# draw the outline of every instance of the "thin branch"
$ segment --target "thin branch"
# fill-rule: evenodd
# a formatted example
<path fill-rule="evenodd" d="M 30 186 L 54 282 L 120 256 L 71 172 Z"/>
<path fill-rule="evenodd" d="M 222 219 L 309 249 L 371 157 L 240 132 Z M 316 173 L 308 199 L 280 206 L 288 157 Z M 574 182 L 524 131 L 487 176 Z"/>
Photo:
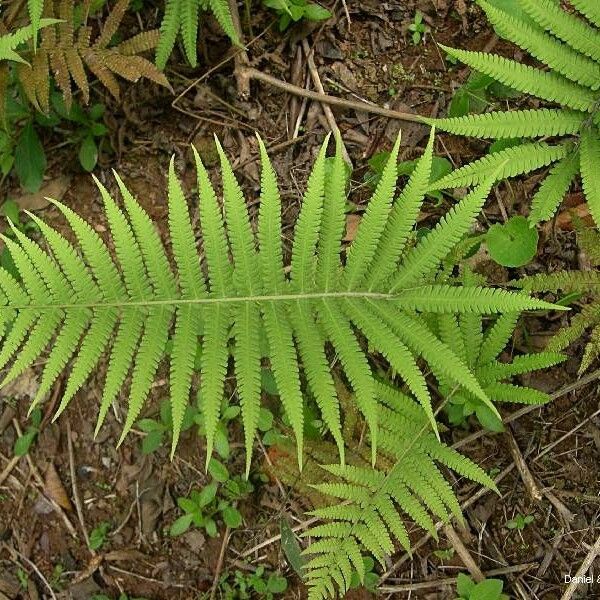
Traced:
<path fill-rule="evenodd" d="M 242 69 L 248 78 L 266 83 L 283 90 L 289 93 L 303 97 L 333 106 L 376 114 L 385 117 L 392 119 L 419 123 L 427 125 L 423 117 L 418 115 L 384 108 L 377 105 L 359 101 L 349 100 L 305 89 L 283 81 L 277 78 L 250 67 Z"/>

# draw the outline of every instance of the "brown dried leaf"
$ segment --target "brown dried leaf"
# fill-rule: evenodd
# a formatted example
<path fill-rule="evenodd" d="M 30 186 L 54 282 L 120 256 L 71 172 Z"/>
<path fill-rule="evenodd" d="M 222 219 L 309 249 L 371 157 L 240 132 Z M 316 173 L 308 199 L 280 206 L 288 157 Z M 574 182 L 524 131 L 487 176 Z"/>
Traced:
<path fill-rule="evenodd" d="M 65 55 L 70 74 L 78 88 L 81 90 L 83 97 L 83 101 L 86 106 L 89 102 L 89 87 L 87 77 L 84 66 L 77 49 L 75 48 L 70 48 L 65 51 Z"/>
<path fill-rule="evenodd" d="M 58 473 L 52 462 L 50 462 L 45 472 L 44 489 L 44 493 L 62 508 L 69 511 L 73 510 L 70 500 Z"/>
<path fill-rule="evenodd" d="M 62 92 L 66 108 L 69 111 L 72 103 L 72 93 L 69 72 L 64 51 L 58 49 L 50 53 L 50 61 L 56 82 L 59 88 Z"/>
<path fill-rule="evenodd" d="M 123 18 L 129 4 L 130 0 L 118 0 L 117 4 L 113 8 L 105 21 L 101 33 L 93 45 L 97 48 L 106 48 L 113 36 L 116 32 Z"/>
<path fill-rule="evenodd" d="M 157 46 L 160 35 L 160 31 L 157 29 L 154 30 L 144 31 L 120 43 L 116 48 L 121 55 L 134 55 L 149 50 L 153 49 Z"/>
<path fill-rule="evenodd" d="M 98 55 L 92 51 L 88 51 L 83 57 L 84 62 L 92 72 L 98 79 L 118 101 L 120 97 L 120 90 L 118 82 L 110 71 L 99 59 Z"/>
<path fill-rule="evenodd" d="M 44 209 L 49 203 L 46 198 L 51 198 L 55 200 L 61 200 L 68 189 L 70 184 L 71 178 L 67 176 L 61 176 L 50 181 L 44 184 L 39 191 L 35 193 L 22 195 L 15 200 L 21 209 L 26 210 L 35 211 Z"/>

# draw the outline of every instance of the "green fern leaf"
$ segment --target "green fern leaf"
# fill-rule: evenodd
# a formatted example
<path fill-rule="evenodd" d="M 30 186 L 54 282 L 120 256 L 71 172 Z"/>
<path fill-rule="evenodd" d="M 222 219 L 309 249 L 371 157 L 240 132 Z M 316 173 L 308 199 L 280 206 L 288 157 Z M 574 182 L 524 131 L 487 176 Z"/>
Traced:
<path fill-rule="evenodd" d="M 509 111 L 497 111 L 480 114 L 471 114 L 461 117 L 426 120 L 431 124 L 453 134 L 490 139 L 511 139 L 525 137 L 552 136 L 560 136 L 578 133 L 586 119 L 586 114 L 577 111 L 564 109 L 547 109 L 533 109 Z"/>
<path fill-rule="evenodd" d="M 571 4 L 579 11 L 589 19 L 596 27 L 600 28 L 600 6 L 593 0 L 571 0 Z"/>
<path fill-rule="evenodd" d="M 600 223 L 600 133 L 595 127 L 591 127 L 582 133 L 581 139 L 580 156 L 581 172 L 584 191 L 590 212 L 596 223 Z"/>
<path fill-rule="evenodd" d="M 562 40 L 578 52 L 590 57 L 597 62 L 600 62 L 600 32 L 577 17 L 568 13 L 551 0 L 519 0 L 521 5 L 532 19 L 538 24 L 556 37 Z"/>
<path fill-rule="evenodd" d="M 550 219 L 556 212 L 564 196 L 568 190 L 579 169 L 579 153 L 573 152 L 555 164 L 550 171 L 549 175 L 546 177 L 536 193 L 532 201 L 531 211 L 528 220 L 532 226 L 542 221 Z"/>
<path fill-rule="evenodd" d="M 240 41 L 235 28 L 227 0 L 208 0 L 208 4 L 212 12 L 223 30 L 233 43 L 238 44 L 241 42 Z"/>
<path fill-rule="evenodd" d="M 515 43 L 555 71 L 575 82 L 595 90 L 600 86 L 600 65 L 537 27 L 496 8 L 483 0 L 479 0 L 479 4 L 483 7 L 489 19 L 500 36 Z"/>
<path fill-rule="evenodd" d="M 568 156 L 570 148 L 568 144 L 554 146 L 543 143 L 526 143 L 490 154 L 450 173 L 432 184 L 431 189 L 442 189 L 468 186 L 481 183 L 495 172 L 495 181 L 523 174 L 546 166 Z"/>
<path fill-rule="evenodd" d="M 596 100 L 596 96 L 592 90 L 570 81 L 561 75 L 551 72 L 547 72 L 496 55 L 470 51 L 459 50 L 440 45 L 442 49 L 454 58 L 506 85 L 525 93 L 532 94 L 550 102 L 556 102 L 573 109 L 588 112 L 593 112 Z"/>

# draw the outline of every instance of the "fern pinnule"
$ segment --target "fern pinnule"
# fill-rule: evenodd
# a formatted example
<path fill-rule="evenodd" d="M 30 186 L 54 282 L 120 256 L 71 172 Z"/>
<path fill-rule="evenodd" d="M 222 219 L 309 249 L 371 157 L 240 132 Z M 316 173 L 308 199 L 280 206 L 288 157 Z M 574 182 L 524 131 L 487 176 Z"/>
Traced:
<path fill-rule="evenodd" d="M 545 292 L 571 294 L 575 293 L 584 296 L 585 303 L 579 312 L 572 317 L 568 326 L 561 328 L 549 341 L 546 350 L 553 352 L 563 351 L 589 331 L 589 338 L 586 344 L 579 369 L 580 374 L 587 370 L 600 353 L 600 305 L 599 301 L 600 283 L 600 273 L 597 269 L 600 264 L 600 254 L 598 248 L 600 241 L 600 235 L 597 230 L 583 227 L 575 221 L 578 241 L 581 248 L 585 253 L 594 269 L 570 271 L 564 270 L 551 273 L 542 273 L 525 277 L 510 283 L 515 287 L 520 288 L 528 292 Z"/>
<path fill-rule="evenodd" d="M 387 160 L 381 177 L 375 191 L 370 199 L 353 243 L 348 251 L 344 273 L 348 290 L 354 289 L 362 283 L 365 276 L 368 272 L 375 253 L 378 248 L 394 198 L 398 176 L 398 169 L 397 165 L 401 139 L 401 134 L 399 133 Z"/>
<path fill-rule="evenodd" d="M 420 423 L 430 431 L 434 426 L 425 378 L 416 359 L 421 355 L 435 373 L 445 373 L 474 395 L 482 395 L 467 365 L 422 321 L 421 312 L 483 314 L 551 306 L 516 292 L 487 292 L 484 287 L 467 286 L 462 293 L 436 281 L 440 263 L 474 220 L 489 186 L 476 189 L 423 241 L 411 248 L 407 242 L 389 252 L 380 232 L 391 231 L 387 220 L 400 214 L 398 205 L 410 197 L 410 215 L 393 225 L 407 237 L 418 212 L 416 195 L 423 197 L 431 162 L 428 154 L 409 192 L 394 199 L 394 188 L 390 184 L 378 210 L 382 224 L 371 219 L 362 224 L 376 239 L 373 263 L 384 250 L 397 262 L 386 281 L 381 279 L 374 291 L 366 278 L 358 277 L 351 291 L 343 274 L 340 212 L 345 203 L 345 180 L 341 144 L 337 143 L 335 186 L 324 184 L 325 146 L 321 148 L 308 184 L 292 247 L 291 276 L 283 265 L 281 209 L 275 173 L 260 142 L 263 167 L 257 237 L 251 225 L 245 198 L 222 148 L 218 145 L 223 176 L 224 215 L 205 168 L 195 152 L 203 257 L 201 261 L 184 191 L 171 160 L 168 176 L 168 224 L 172 261 L 150 218 L 117 175 L 116 181 L 125 205 L 121 208 L 106 188 L 96 181 L 105 207 L 114 253 L 89 224 L 66 206 L 55 202 L 76 236 L 74 245 L 37 218 L 47 251 L 21 235 L 6 242 L 19 272 L 20 282 L 0 270 L 1 314 L 6 331 L 0 354 L 0 364 L 8 367 L 9 378 L 28 367 L 54 339 L 35 404 L 40 402 L 62 371 L 70 370 L 57 414 L 63 412 L 105 354 L 108 358 L 96 433 L 124 385 L 128 382 L 129 406 L 120 443 L 141 412 L 170 339 L 170 399 L 173 422 L 172 453 L 177 445 L 191 390 L 195 349 L 201 343 L 199 405 L 206 422 L 208 461 L 213 447 L 231 351 L 241 409 L 248 472 L 260 408 L 262 360 L 269 361 L 290 426 L 296 436 L 297 460 L 301 463 L 304 384 L 313 395 L 344 463 L 341 417 L 343 403 L 336 392 L 330 357 L 338 357 L 339 377 L 347 381 L 356 395 L 351 408 L 358 407 L 369 427 L 371 460 L 375 462 L 378 436 L 378 387 L 364 342 L 369 342 L 387 356 L 401 379 L 429 412 Z M 431 301 L 416 299 L 417 287 L 431 286 Z M 267 331 L 268 355 L 264 357 L 258 342 L 261 331 Z M 336 215 L 324 215 L 325 208 L 334 206 Z M 366 249 L 371 245 L 365 234 L 359 233 Z"/>
<path fill-rule="evenodd" d="M 422 199 L 429 185 L 429 176 L 432 168 L 433 148 L 435 136 L 435 128 L 432 127 L 428 143 L 424 152 L 410 178 L 391 210 L 376 251 L 378 259 L 369 265 L 367 280 L 370 290 L 376 289 L 378 285 L 383 284 L 394 271 L 399 259 L 405 248 L 422 203 Z"/>
<path fill-rule="evenodd" d="M 60 19 L 46 18 L 39 20 L 37 28 L 33 24 L 19 28 L 9 33 L 0 36 L 0 61 L 12 61 L 27 64 L 27 62 L 16 50 L 20 45 L 36 36 L 38 30 L 60 23 Z"/>

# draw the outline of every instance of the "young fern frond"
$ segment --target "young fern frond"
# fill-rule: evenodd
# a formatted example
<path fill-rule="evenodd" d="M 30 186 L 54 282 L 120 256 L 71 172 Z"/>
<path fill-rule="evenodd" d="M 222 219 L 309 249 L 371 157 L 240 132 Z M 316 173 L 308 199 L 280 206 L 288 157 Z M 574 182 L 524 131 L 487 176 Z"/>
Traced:
<path fill-rule="evenodd" d="M 373 371 L 362 338 L 385 356 L 425 409 L 432 430 L 437 433 L 425 379 L 416 360 L 420 355 L 436 374 L 440 373 L 488 404 L 486 393 L 464 361 L 424 324 L 420 312 L 483 314 L 554 307 L 523 293 L 436 284 L 435 277 L 442 261 L 473 222 L 489 188 L 489 181 L 460 202 L 421 243 L 407 249 L 399 248 L 388 224 L 393 215 L 395 226 L 407 236 L 408 222 L 396 219 L 406 202 L 413 225 L 418 214 L 416 192 L 422 201 L 431 161 L 427 157 L 409 192 L 395 198 L 395 184 L 388 182 L 374 194 L 379 205 L 359 227 L 357 238 L 362 240 L 354 256 L 366 252 L 365 261 L 376 264 L 381 253 L 395 261 L 387 280 L 372 282 L 358 273 L 355 263 L 342 264 L 339 217 L 346 195 L 340 173 L 332 186 L 324 184 L 326 145 L 322 147 L 309 180 L 293 242 L 290 275 L 283 267 L 281 204 L 274 171 L 261 141 L 262 182 L 257 235 L 253 231 L 243 193 L 220 144 L 224 216 L 199 154 L 195 153 L 204 263 L 200 259 L 184 192 L 171 161 L 168 177 L 168 224 L 172 261 L 150 219 L 120 179 L 115 178 L 123 199 L 124 211 L 98 181 L 114 249 L 114 257 L 94 229 L 63 204 L 56 202 L 78 239 L 75 246 L 34 216 L 49 251 L 19 234 L 16 241 L 6 240 L 22 281 L 0 270 L 0 298 L 4 343 L 0 351 L 0 366 L 11 366 L 3 383 L 8 383 L 49 348 L 49 357 L 42 375 L 42 385 L 34 403 L 40 402 L 61 372 L 70 369 L 58 414 L 66 408 L 104 354 L 108 365 L 98 418 L 97 431 L 126 381 L 130 380 L 128 410 L 121 439 L 129 432 L 143 407 L 171 337 L 170 384 L 174 452 L 190 396 L 195 349 L 200 343 L 200 409 L 205 417 L 209 460 L 218 423 L 231 348 L 244 429 L 248 472 L 261 402 L 261 360 L 269 359 L 285 413 L 294 432 L 301 463 L 303 422 L 303 381 L 315 398 L 344 460 L 340 402 L 335 391 L 329 358 L 331 349 L 339 358 L 341 369 L 356 395 L 356 405 L 370 427 L 374 462 L 378 436 L 378 409 Z M 258 341 L 261 330 L 267 331 L 268 356 L 262 357 Z M 339 142 L 335 162 L 339 170 L 342 160 Z M 337 206 L 335 219 L 323 209 Z"/>
<path fill-rule="evenodd" d="M 514 43 L 537 59 L 545 68 L 536 68 L 497 55 L 446 48 L 449 54 L 475 69 L 517 90 L 562 107 L 493 112 L 456 118 L 432 119 L 428 121 L 451 133 L 491 139 L 562 137 L 559 142 L 551 145 L 527 143 L 485 157 L 463 167 L 433 183 L 434 189 L 457 187 L 481 180 L 488 174 L 490 165 L 499 162 L 501 153 L 508 164 L 498 174 L 498 179 L 527 173 L 555 163 L 533 198 L 529 220 L 532 225 L 552 217 L 556 212 L 564 195 L 578 172 L 582 175 L 584 193 L 594 220 L 600 225 L 600 202 L 597 179 L 600 162 L 600 30 L 597 4 L 588 0 L 578 0 L 573 3 L 579 14 L 569 12 L 550 0 L 515 0 L 525 16 L 520 16 L 486 0 L 477 0 L 500 36 Z"/>
<path fill-rule="evenodd" d="M 305 568 L 310 600 L 320 600 L 344 594 L 350 586 L 353 571 L 357 571 L 361 580 L 365 576 L 362 555 L 366 551 L 381 563 L 394 551 L 395 542 L 410 553 L 411 547 L 406 521 L 412 521 L 437 538 L 436 520 L 446 522 L 452 517 L 462 519 L 459 503 L 451 487 L 438 468 L 443 466 L 468 479 L 495 490 L 495 484 L 485 471 L 464 456 L 439 441 L 431 432 L 425 413 L 412 399 L 379 380 L 374 387 L 380 413 L 378 461 L 373 467 L 368 463 L 368 449 L 347 451 L 348 465 L 325 463 L 336 455 L 334 446 L 326 442 L 308 442 L 306 450 L 311 459 L 324 466 L 317 470 L 309 464 L 300 476 L 288 455 L 290 448 L 283 446 L 275 455 L 273 468 L 276 475 L 296 488 L 310 487 L 318 493 L 315 499 L 316 508 L 309 513 L 322 521 L 301 535 L 310 540 L 304 552 L 307 557 Z"/>

